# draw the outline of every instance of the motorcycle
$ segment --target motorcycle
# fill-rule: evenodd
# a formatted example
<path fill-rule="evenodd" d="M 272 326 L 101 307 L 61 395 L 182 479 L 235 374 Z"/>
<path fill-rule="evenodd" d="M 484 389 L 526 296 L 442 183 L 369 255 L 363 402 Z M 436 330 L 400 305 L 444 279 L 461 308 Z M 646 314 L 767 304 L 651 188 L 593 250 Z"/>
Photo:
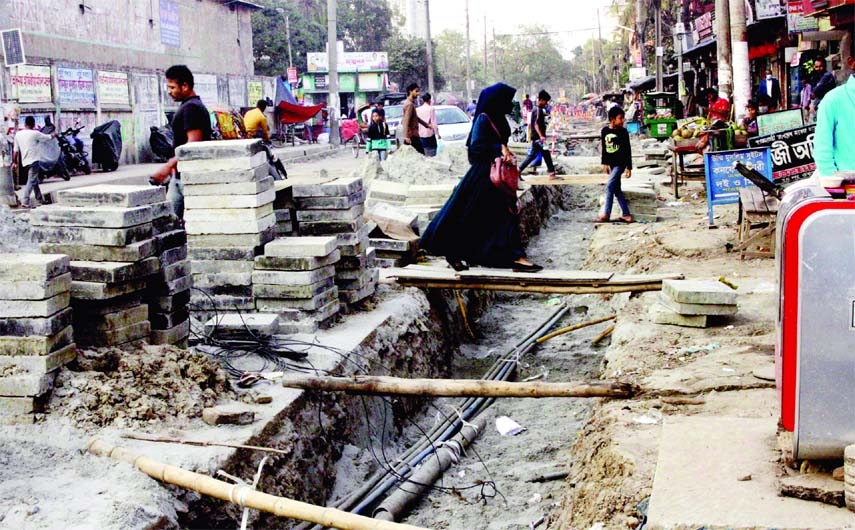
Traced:
<path fill-rule="evenodd" d="M 42 143 L 41 158 L 36 164 L 39 171 L 38 181 L 42 183 L 45 179 L 57 176 L 66 181 L 70 180 L 71 176 L 65 164 L 61 147 L 57 139 L 51 139 L 50 141 Z"/>
<path fill-rule="evenodd" d="M 83 142 L 77 136 L 84 127 L 80 126 L 78 127 L 70 128 L 56 136 L 61 149 L 64 163 L 69 173 L 81 172 L 87 175 L 91 174 L 91 167 L 87 158 L 88 154 L 84 149 Z"/>

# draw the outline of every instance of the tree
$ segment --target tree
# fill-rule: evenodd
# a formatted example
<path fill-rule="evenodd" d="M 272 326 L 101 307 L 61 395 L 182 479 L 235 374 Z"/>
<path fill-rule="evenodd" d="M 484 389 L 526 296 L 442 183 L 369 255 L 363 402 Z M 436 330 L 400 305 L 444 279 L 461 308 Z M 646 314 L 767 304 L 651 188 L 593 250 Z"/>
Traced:
<path fill-rule="evenodd" d="M 423 39 L 402 37 L 399 33 L 395 33 L 386 40 L 385 46 L 389 59 L 389 78 L 402 88 L 415 81 L 421 87 L 427 87 L 427 72 L 425 68 L 427 61 L 426 43 Z M 433 66 L 435 86 L 442 87 L 445 83 L 444 77 L 438 69 L 435 61 Z"/>
<path fill-rule="evenodd" d="M 385 0 L 339 0 L 337 10 L 339 33 L 347 49 L 354 51 L 383 51 L 386 41 L 392 34 L 391 24 L 392 12 Z"/>
<path fill-rule="evenodd" d="M 306 52 L 325 50 L 326 41 L 326 26 L 317 18 L 303 16 L 297 5 L 289 2 L 274 1 L 268 2 L 269 6 L 252 14 L 254 64 L 256 74 L 273 76 L 284 74 L 289 64 L 288 47 L 288 34 L 284 17 L 289 16 L 291 51 L 293 64 L 301 73 L 306 71 Z"/>

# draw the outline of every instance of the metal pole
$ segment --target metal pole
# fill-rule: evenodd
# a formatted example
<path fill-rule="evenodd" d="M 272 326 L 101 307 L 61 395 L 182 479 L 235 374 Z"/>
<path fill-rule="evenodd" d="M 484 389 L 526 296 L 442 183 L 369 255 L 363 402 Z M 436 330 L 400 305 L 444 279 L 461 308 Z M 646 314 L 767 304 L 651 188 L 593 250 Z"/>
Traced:
<path fill-rule="evenodd" d="M 600 19 L 600 10 L 601 9 L 597 8 L 597 21 L 598 43 L 599 67 L 597 71 L 597 75 L 598 81 L 602 78 L 602 74 L 604 63 L 602 39 Z"/>
<path fill-rule="evenodd" d="M 683 72 L 683 40 L 685 33 L 685 24 L 681 21 L 676 23 L 675 30 L 675 44 L 674 48 L 677 56 L 678 80 L 678 99 L 682 102 L 685 95 L 685 90 Z"/>
<path fill-rule="evenodd" d="M 656 90 L 661 92 L 663 90 L 662 69 L 662 59 L 663 53 L 661 23 L 661 0 L 655 0 L 654 7 L 655 35 L 655 41 L 656 47 L 655 51 L 656 61 L 655 67 L 656 71 L 655 75 L 656 79 Z"/>
<path fill-rule="evenodd" d="M 434 92 L 434 77 L 433 54 L 431 38 L 430 23 L 430 17 L 429 0 L 424 0 L 425 6 L 425 23 L 426 45 L 427 74 L 428 86 L 428 90 L 432 95 Z"/>
<path fill-rule="evenodd" d="M 330 144 L 336 146 L 340 145 L 340 140 L 338 123 L 339 111 L 339 104 L 337 58 L 337 27 L 336 0 L 327 0 L 328 18 L 328 51 L 329 73 L 328 97 L 329 121 L 329 138 Z"/>
<path fill-rule="evenodd" d="M 470 36 L 469 17 L 469 0 L 466 0 L 465 5 L 466 40 L 466 84 L 467 106 L 472 99 L 471 74 Z"/>
<path fill-rule="evenodd" d="M 288 48 L 289 68 L 293 67 L 292 58 L 292 50 L 290 38 L 290 15 L 286 14 L 285 18 L 286 20 L 286 36 Z"/>

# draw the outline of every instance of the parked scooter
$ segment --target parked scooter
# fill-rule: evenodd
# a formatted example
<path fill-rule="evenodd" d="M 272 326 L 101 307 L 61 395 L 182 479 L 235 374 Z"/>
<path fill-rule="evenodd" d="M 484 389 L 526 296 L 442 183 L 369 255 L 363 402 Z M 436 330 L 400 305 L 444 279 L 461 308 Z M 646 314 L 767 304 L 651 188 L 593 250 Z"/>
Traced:
<path fill-rule="evenodd" d="M 122 151 L 121 124 L 114 119 L 94 128 L 90 136 L 92 139 L 92 161 L 100 166 L 103 171 L 108 172 L 117 170 Z"/>
<path fill-rule="evenodd" d="M 81 172 L 87 175 L 91 174 L 91 167 L 87 158 L 88 154 L 84 148 L 83 142 L 77 136 L 83 128 L 83 126 L 77 126 L 79 127 L 69 128 L 57 136 L 63 156 L 63 160 L 69 173 Z"/>
<path fill-rule="evenodd" d="M 42 144 L 41 154 L 41 159 L 37 162 L 39 173 L 39 182 L 43 182 L 45 179 L 57 176 L 66 181 L 70 180 L 71 176 L 65 164 L 62 150 L 57 139 L 53 139 Z"/>

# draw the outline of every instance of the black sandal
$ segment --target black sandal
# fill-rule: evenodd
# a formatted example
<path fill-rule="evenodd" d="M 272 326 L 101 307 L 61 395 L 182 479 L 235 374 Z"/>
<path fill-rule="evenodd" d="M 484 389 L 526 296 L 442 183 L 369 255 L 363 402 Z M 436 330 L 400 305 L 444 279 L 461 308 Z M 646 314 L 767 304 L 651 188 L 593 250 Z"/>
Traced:
<path fill-rule="evenodd" d="M 515 272 L 523 272 L 534 273 L 542 271 L 543 267 L 534 263 L 530 264 L 527 264 L 515 262 L 512 265 L 512 270 Z"/>
<path fill-rule="evenodd" d="M 446 257 L 446 262 L 457 272 L 469 270 L 469 267 L 462 260 Z"/>

